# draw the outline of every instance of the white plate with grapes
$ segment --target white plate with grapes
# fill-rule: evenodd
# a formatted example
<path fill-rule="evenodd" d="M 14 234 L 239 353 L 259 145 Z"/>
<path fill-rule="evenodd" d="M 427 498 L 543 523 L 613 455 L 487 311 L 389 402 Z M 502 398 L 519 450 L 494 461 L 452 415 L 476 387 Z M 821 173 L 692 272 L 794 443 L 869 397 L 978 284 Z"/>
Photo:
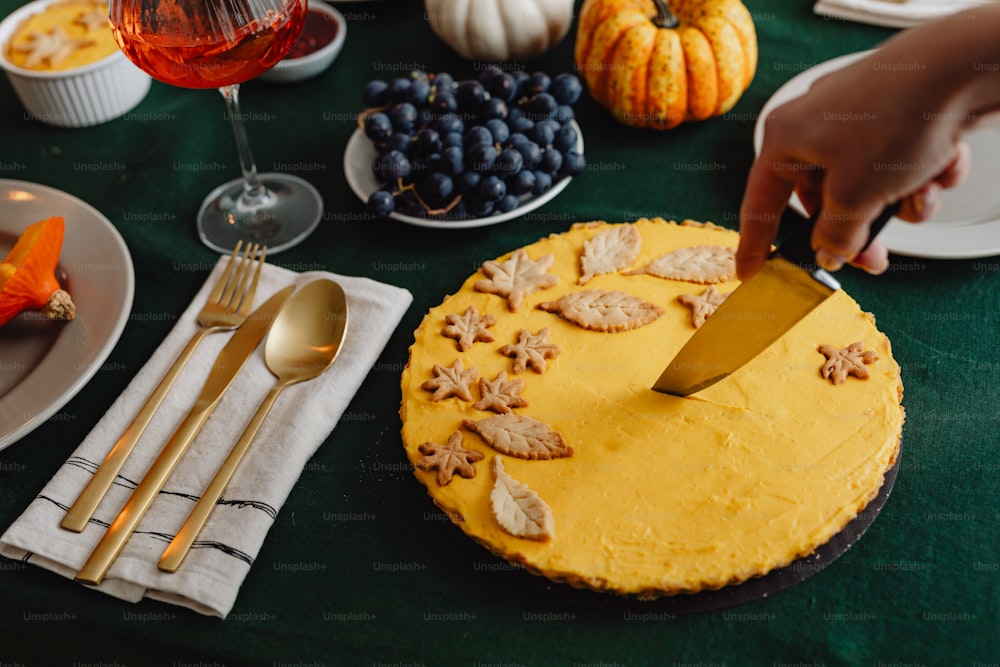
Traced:
<path fill-rule="evenodd" d="M 363 96 L 367 109 L 360 116 L 359 128 L 352 134 L 345 149 L 344 168 L 348 184 L 375 218 L 388 218 L 417 226 L 435 228 L 472 228 L 498 224 L 524 215 L 554 199 L 585 166 L 583 136 L 571 110 L 582 89 L 574 74 L 561 74 L 552 79 L 541 73 L 528 75 L 492 70 L 473 80 L 456 82 L 447 74 L 429 75 L 419 72 L 387 82 L 375 81 L 366 86 Z"/>

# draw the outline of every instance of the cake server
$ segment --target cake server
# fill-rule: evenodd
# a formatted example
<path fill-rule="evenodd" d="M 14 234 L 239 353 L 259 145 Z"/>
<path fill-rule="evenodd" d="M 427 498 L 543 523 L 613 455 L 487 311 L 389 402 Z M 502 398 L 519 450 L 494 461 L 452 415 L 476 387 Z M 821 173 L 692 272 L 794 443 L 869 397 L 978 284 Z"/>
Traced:
<path fill-rule="evenodd" d="M 794 230 L 772 253 L 760 271 L 737 288 L 692 336 L 663 372 L 652 388 L 656 391 L 683 397 L 704 389 L 727 377 L 764 350 L 840 288 L 838 281 L 817 265 L 810 240 L 816 217 L 807 218 L 788 207 L 782 217 L 781 225 Z M 884 209 L 872 224 L 866 248 L 898 209 L 900 204 L 894 203 Z"/>

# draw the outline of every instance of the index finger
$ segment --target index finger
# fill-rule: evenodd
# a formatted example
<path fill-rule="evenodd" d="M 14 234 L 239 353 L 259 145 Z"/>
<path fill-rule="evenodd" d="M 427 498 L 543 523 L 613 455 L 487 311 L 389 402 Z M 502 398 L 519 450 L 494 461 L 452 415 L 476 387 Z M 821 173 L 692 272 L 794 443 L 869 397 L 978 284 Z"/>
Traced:
<path fill-rule="evenodd" d="M 795 179 L 775 168 L 774 162 L 763 160 L 763 152 L 750 168 L 740 211 L 740 239 L 736 254 L 737 275 L 742 280 L 746 280 L 757 272 L 767 259 L 776 236 L 781 216 L 787 205 L 795 184 Z"/>

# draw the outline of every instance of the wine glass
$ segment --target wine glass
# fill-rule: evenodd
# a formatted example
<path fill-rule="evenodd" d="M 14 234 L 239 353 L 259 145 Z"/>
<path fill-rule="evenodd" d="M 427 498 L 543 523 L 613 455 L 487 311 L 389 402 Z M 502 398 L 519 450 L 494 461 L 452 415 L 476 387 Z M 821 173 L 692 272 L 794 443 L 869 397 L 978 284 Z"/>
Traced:
<path fill-rule="evenodd" d="M 313 186 L 299 177 L 277 173 L 258 174 L 250 148 L 239 103 L 239 84 L 254 77 L 276 64 L 294 45 L 303 29 L 308 0 L 109 0 L 109 19 L 119 47 L 134 64 L 160 82 L 187 88 L 218 88 L 224 98 L 235 136 L 243 177 L 223 184 L 208 194 L 197 215 L 198 234 L 207 246 L 226 253 L 240 240 L 265 244 L 272 254 L 301 242 L 318 225 L 323 209 L 322 198 Z"/>

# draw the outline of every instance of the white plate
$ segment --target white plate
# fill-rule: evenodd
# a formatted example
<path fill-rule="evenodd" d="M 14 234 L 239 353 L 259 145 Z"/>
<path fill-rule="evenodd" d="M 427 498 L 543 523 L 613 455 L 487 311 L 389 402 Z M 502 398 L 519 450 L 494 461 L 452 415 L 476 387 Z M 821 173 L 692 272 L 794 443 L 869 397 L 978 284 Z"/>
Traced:
<path fill-rule="evenodd" d="M 879 238 L 891 252 L 905 256 L 946 259 L 965 259 L 987 257 L 1000 254 L 1000 191 L 995 182 L 1000 169 L 1000 126 L 995 125 L 970 132 L 965 138 L 971 149 L 973 166 L 971 172 L 959 186 L 943 191 L 940 210 L 934 217 L 920 224 L 913 224 L 894 218 L 886 225 Z M 815 80 L 870 53 L 866 51 L 841 56 L 822 63 L 800 73 L 780 87 L 763 107 L 757 120 L 754 136 L 755 151 L 759 153 L 763 138 L 763 121 L 774 108 L 803 94 Z M 790 203 L 802 213 L 804 207 L 794 194 Z"/>
<path fill-rule="evenodd" d="M 480 218 L 457 220 L 445 220 L 417 217 L 394 212 L 389 215 L 392 219 L 418 226 L 433 228 L 472 228 L 498 224 L 521 216 L 545 204 L 562 192 L 572 179 L 567 176 L 552 184 L 548 191 L 539 196 L 524 198 L 519 206 L 511 211 Z M 380 184 L 373 174 L 372 166 L 377 154 L 373 145 L 360 128 L 354 131 L 347 144 L 344 157 L 344 168 L 346 179 L 351 189 L 363 202 L 367 202 L 369 196 L 379 188 Z M 578 139 L 575 148 L 577 152 L 583 153 L 583 138 L 581 130 L 575 121 L 570 122 L 576 130 Z"/>
<path fill-rule="evenodd" d="M 18 236 L 29 224 L 53 215 L 62 215 L 67 222 L 59 266 L 77 308 L 76 318 L 69 322 L 48 322 L 24 313 L 0 329 L 0 433 L 0 449 L 4 449 L 40 425 L 61 408 L 85 385 L 101 366 L 118 340 L 129 317 L 134 293 L 134 271 L 128 249 L 116 229 L 101 213 L 76 197 L 50 187 L 21 181 L 0 179 L 0 257 L 5 256 Z"/>

